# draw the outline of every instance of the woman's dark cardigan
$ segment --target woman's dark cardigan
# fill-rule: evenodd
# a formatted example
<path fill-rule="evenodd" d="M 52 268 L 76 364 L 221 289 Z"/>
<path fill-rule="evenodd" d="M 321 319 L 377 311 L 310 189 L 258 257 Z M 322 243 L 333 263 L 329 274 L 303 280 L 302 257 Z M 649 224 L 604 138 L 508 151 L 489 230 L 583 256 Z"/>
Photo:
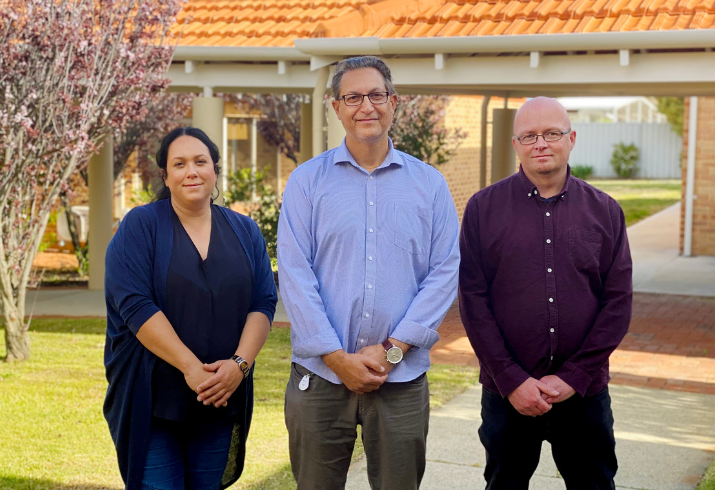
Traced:
<path fill-rule="evenodd" d="M 132 209 L 124 218 L 108 247 L 106 257 L 105 292 L 107 308 L 107 331 L 104 360 L 109 384 L 104 405 L 104 413 L 116 448 L 120 471 L 127 489 L 140 488 L 152 415 L 152 371 L 156 357 L 137 340 L 136 334 L 140 327 L 157 312 L 166 309 L 166 282 L 172 252 L 173 234 L 170 198 Z M 223 207 L 216 206 L 224 215 L 242 244 L 251 266 L 254 285 L 249 312 L 262 312 L 272 323 L 277 299 L 276 289 L 265 242 L 254 220 Z M 240 411 L 235 422 L 228 464 L 222 482 L 222 489 L 236 481 L 242 472 L 245 452 L 245 442 L 250 425 L 253 402 L 252 374 L 243 382 L 232 396 L 232 400 L 245 402 L 245 409 Z"/>

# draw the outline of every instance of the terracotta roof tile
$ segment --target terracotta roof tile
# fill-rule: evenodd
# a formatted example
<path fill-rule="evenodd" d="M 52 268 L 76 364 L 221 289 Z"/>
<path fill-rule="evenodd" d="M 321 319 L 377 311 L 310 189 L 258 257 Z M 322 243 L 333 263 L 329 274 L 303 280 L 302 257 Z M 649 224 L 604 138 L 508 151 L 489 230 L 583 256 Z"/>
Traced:
<path fill-rule="evenodd" d="M 314 37 L 373 36 L 385 38 L 540 34 L 645 30 L 708 29 L 715 27 L 715 0 L 312 0 L 189 0 L 177 17 L 177 23 L 171 30 L 175 33 L 182 32 L 179 45 L 258 46 L 293 46 L 293 39 Z"/>
<path fill-rule="evenodd" d="M 172 30 L 175 33 L 182 32 L 179 45 L 264 46 L 293 46 L 293 39 L 310 37 L 315 33 L 321 22 L 326 21 L 356 12 L 362 6 L 376 0 L 266 0 L 262 1 L 250 0 L 189 0 L 177 17 L 177 23 Z"/>

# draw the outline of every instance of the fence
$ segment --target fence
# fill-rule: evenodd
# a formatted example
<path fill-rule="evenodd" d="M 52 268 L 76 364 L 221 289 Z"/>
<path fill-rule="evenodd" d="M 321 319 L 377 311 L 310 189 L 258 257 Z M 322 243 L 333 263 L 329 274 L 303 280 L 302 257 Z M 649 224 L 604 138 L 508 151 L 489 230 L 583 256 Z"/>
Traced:
<path fill-rule="evenodd" d="M 571 154 L 569 163 L 573 166 L 578 165 L 592 166 L 594 170 L 593 177 L 610 178 L 616 177 L 610 162 L 615 144 L 622 142 L 626 144 L 635 144 L 640 151 L 639 170 L 635 177 L 654 179 L 681 178 L 681 166 L 682 138 L 672 131 L 669 124 L 665 123 L 575 123 L 571 126 L 577 133 L 576 144 Z"/>

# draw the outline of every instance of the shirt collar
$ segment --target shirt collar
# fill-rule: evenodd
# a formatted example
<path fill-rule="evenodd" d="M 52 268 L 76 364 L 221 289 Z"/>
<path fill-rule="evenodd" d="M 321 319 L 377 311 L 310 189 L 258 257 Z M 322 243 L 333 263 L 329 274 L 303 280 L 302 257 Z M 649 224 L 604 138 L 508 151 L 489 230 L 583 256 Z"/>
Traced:
<path fill-rule="evenodd" d="M 357 163 L 347 148 L 345 137 L 340 146 L 336 148 L 333 159 L 333 164 L 348 163 L 359 169 L 364 170 Z M 389 149 L 385 159 L 376 169 L 384 168 L 388 167 L 394 163 L 400 166 L 404 166 L 404 160 L 394 147 L 392 140 L 388 136 L 388 141 Z"/>
<path fill-rule="evenodd" d="M 525 195 L 527 198 L 538 197 L 538 190 L 536 186 L 530 181 L 526 175 L 523 170 L 523 166 L 520 164 L 518 173 L 520 181 L 521 181 L 526 192 Z M 554 196 L 563 199 L 567 193 L 571 179 L 571 170 L 570 165 L 567 164 L 567 175 L 563 186 L 561 190 L 558 194 Z"/>

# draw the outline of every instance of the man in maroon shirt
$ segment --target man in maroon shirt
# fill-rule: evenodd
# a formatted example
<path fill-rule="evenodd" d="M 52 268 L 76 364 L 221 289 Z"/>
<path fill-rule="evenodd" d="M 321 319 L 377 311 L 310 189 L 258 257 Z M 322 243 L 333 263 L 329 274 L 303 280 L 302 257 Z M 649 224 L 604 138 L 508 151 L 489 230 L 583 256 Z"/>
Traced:
<path fill-rule="evenodd" d="M 527 101 L 515 117 L 513 143 L 521 164 L 519 172 L 480 191 L 471 198 L 464 213 L 460 238 L 461 260 L 459 279 L 460 314 L 470 341 L 481 363 L 480 381 L 483 386 L 481 440 L 487 451 L 487 464 L 484 475 L 489 489 L 526 489 L 537 466 L 543 439 L 551 443 L 554 460 L 569 489 L 612 489 L 617 468 L 613 422 L 607 385 L 609 378 L 608 359 L 626 333 L 631 319 L 632 267 L 623 213 L 614 199 L 570 174 L 568 159 L 576 140 L 565 108 L 553 99 L 541 97 Z"/>

